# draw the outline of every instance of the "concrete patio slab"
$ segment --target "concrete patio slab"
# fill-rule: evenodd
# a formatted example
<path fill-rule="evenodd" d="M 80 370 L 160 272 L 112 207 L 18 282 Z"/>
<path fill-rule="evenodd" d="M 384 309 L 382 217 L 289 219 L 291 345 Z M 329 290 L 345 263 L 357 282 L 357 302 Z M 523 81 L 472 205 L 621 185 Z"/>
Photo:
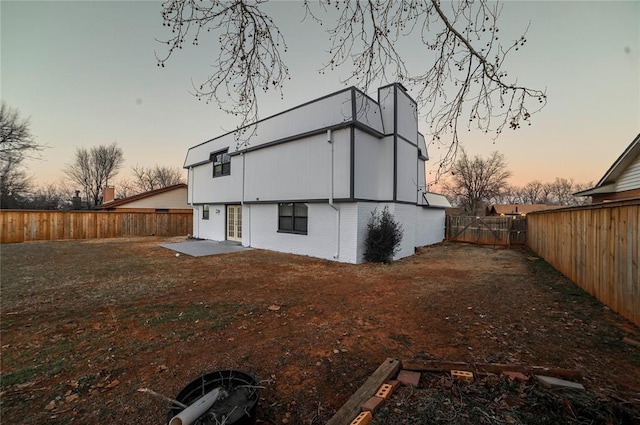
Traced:
<path fill-rule="evenodd" d="M 225 241 L 197 240 L 184 242 L 163 244 L 158 244 L 162 247 L 184 254 L 195 257 L 199 257 L 243 251 L 253 249 L 249 247 L 243 247 L 239 242 Z"/>

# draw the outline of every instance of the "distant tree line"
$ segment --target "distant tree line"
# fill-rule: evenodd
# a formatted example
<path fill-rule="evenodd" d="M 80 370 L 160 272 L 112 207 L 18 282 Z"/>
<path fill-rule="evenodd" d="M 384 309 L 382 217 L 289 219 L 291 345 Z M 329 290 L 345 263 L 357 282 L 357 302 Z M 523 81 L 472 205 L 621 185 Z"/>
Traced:
<path fill-rule="evenodd" d="M 574 193 L 593 187 L 593 182 L 577 183 L 572 179 L 556 177 L 553 182 L 532 181 L 522 186 L 509 185 L 507 180 L 513 175 L 508 168 L 504 155 L 498 152 L 492 152 L 488 157 L 484 158 L 478 155 L 472 157 L 467 154 L 465 150 L 461 149 L 459 156 L 447 176 L 442 178 L 440 185 L 443 192 L 454 206 L 462 208 L 465 213 L 471 215 L 484 215 L 486 206 L 496 204 L 541 204 L 563 206 L 574 206 L 587 204 L 591 201 L 589 197 L 574 197 Z"/>
<path fill-rule="evenodd" d="M 137 165 L 132 168 L 133 180 L 123 179 L 115 181 L 124 163 L 124 153 L 122 148 L 115 143 L 87 148 L 83 147 L 77 148 L 72 161 L 66 164 L 62 170 L 65 178 L 57 183 L 50 182 L 39 186 L 34 184 L 32 176 L 28 174 L 27 160 L 40 160 L 39 152 L 49 147 L 37 142 L 31 132 L 29 120 L 21 118 L 19 112 L 2 102 L 0 113 L 0 209 L 20 209 L 59 210 L 77 208 L 73 202 L 75 198 L 81 209 L 91 209 L 103 203 L 103 191 L 105 187 L 112 185 L 116 188 L 116 198 L 122 198 L 184 182 L 182 170 L 176 167 L 157 166 L 149 167 Z"/>

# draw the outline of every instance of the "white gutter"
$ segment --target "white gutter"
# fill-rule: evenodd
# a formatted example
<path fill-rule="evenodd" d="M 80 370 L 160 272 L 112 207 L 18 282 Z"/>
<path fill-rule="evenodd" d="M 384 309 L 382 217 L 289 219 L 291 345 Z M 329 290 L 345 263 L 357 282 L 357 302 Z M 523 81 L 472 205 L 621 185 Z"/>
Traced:
<path fill-rule="evenodd" d="M 334 146 L 332 138 L 332 130 L 328 128 L 327 133 L 327 141 L 331 146 L 331 159 L 330 182 L 330 191 L 329 204 L 336 212 L 336 252 L 333 259 L 339 259 L 340 247 L 340 209 L 335 205 L 333 201 L 334 191 Z"/>

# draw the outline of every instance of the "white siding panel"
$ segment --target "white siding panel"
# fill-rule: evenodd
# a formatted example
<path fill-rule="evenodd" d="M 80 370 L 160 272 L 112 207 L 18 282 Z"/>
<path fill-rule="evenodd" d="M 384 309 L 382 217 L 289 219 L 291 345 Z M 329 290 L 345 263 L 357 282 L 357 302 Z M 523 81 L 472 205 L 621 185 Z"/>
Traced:
<path fill-rule="evenodd" d="M 346 90 L 328 97 L 290 110 L 263 120 L 250 126 L 246 130 L 245 134 L 253 134 L 247 143 L 249 147 L 255 147 L 267 143 L 302 134 L 319 129 L 352 121 L 351 90 Z M 200 145 L 191 148 L 188 152 L 185 161 L 185 167 L 208 160 L 211 153 L 228 147 L 230 152 L 236 152 L 239 146 L 234 133 L 229 133 Z"/>
<path fill-rule="evenodd" d="M 397 200 L 400 201 L 417 203 L 418 191 L 418 155 L 416 147 L 400 139 L 397 141 Z"/>
<path fill-rule="evenodd" d="M 397 116 L 398 134 L 402 136 L 406 139 L 415 144 L 418 144 L 418 131 L 417 108 L 415 102 L 410 98 L 406 92 L 399 88 L 397 88 Z"/>
<path fill-rule="evenodd" d="M 378 166 L 378 200 L 388 200 L 393 199 L 394 176 L 394 147 L 393 136 L 387 136 L 382 141 L 382 149 L 383 151 L 378 158 L 377 164 Z"/>
<path fill-rule="evenodd" d="M 381 133 L 384 133 L 384 128 L 382 124 L 382 119 L 379 105 L 373 100 L 356 90 L 356 119 L 360 122 L 372 128 Z"/>
<path fill-rule="evenodd" d="M 423 155 L 428 159 L 429 159 L 425 138 L 423 134 L 419 133 L 418 132 L 417 138 L 418 136 L 418 146 L 421 150 Z"/>
<path fill-rule="evenodd" d="M 426 180 L 425 182 L 426 176 L 425 177 L 426 169 L 426 165 L 425 161 L 418 160 L 418 171 L 417 175 L 418 181 L 418 190 L 417 197 L 418 195 L 417 204 L 421 205 L 425 204 L 425 199 L 424 201 L 423 195 L 427 189 L 426 186 Z"/>
<path fill-rule="evenodd" d="M 387 137 L 383 139 L 379 139 L 356 129 L 355 134 L 355 147 L 354 196 L 359 199 L 382 200 L 387 200 L 392 199 L 393 193 L 393 137 Z"/>
<path fill-rule="evenodd" d="M 381 112 L 382 119 L 384 130 L 384 134 L 390 134 L 394 133 L 394 94 L 395 86 L 388 86 L 378 91 L 378 95 L 379 99 L 378 101 Z"/>
<path fill-rule="evenodd" d="M 627 168 L 618 178 L 616 184 L 616 192 L 621 192 L 623 191 L 636 189 L 640 188 L 640 156 L 638 156 Z"/>
<path fill-rule="evenodd" d="M 213 165 L 211 162 L 198 166 L 192 168 L 192 175 L 191 202 L 196 204 L 199 203 L 237 203 L 241 202 L 242 186 L 242 156 L 235 156 L 231 158 L 231 175 L 213 178 Z"/>
<path fill-rule="evenodd" d="M 336 229 L 337 219 L 335 210 L 325 203 L 308 203 L 308 235 L 302 235 L 277 232 L 278 220 L 278 204 L 259 204 L 251 205 L 251 233 L 250 238 L 252 247 L 333 260 L 337 250 L 336 237 Z M 355 218 L 356 204 L 338 204 L 340 211 L 340 223 L 341 229 L 339 261 L 352 263 L 356 262 L 355 242 L 356 228 Z"/>
<path fill-rule="evenodd" d="M 329 199 L 330 193 L 331 150 L 333 145 L 327 142 L 325 133 L 251 152 L 245 154 L 246 165 L 245 172 L 245 201 Z M 334 198 L 348 197 L 350 189 L 349 167 L 350 159 L 350 136 L 349 129 L 333 132 L 334 164 Z"/>
<path fill-rule="evenodd" d="M 226 222 L 226 218 L 225 205 L 221 204 L 211 204 L 209 207 L 209 220 L 202 219 L 202 212 L 203 206 L 201 205 L 194 206 L 194 236 L 199 238 L 217 241 L 222 241 L 226 240 L 225 226 Z"/>

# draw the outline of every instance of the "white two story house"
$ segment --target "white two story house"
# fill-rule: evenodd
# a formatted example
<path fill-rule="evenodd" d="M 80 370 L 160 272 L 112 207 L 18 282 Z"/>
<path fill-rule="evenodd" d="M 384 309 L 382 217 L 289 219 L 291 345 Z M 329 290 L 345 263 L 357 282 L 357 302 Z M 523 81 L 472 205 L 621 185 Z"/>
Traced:
<path fill-rule="evenodd" d="M 396 259 L 412 255 L 416 247 L 441 242 L 444 236 L 445 209 L 449 204 L 443 196 L 425 192 L 425 162 L 428 158 L 424 137 L 418 131 L 417 105 L 400 83 L 379 88 L 377 101 L 352 86 L 259 121 L 237 132 L 229 133 L 189 148 L 184 165 L 188 170 L 188 201 L 194 208 L 194 237 L 219 241 L 239 241 L 242 245 L 351 263 L 362 263 L 367 223 L 373 210 L 387 207 L 404 228 L 402 243 Z"/>

